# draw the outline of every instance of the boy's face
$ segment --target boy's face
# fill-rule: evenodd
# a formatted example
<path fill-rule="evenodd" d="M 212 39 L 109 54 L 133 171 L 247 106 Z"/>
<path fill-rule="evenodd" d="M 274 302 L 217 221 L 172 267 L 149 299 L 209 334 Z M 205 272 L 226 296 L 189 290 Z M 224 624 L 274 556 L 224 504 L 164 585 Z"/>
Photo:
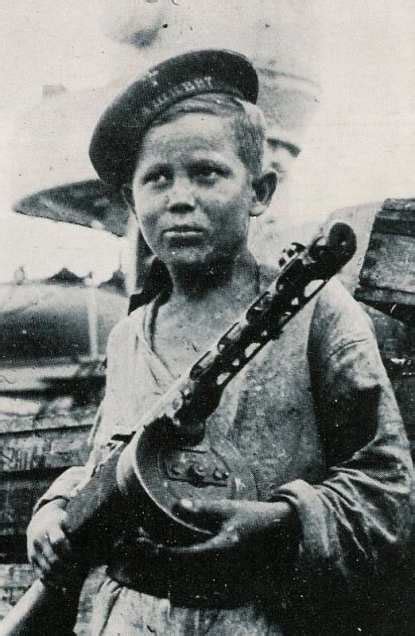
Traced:
<path fill-rule="evenodd" d="M 132 186 L 135 208 L 144 237 L 155 254 L 167 265 L 202 266 L 233 258 L 246 249 L 249 218 L 255 195 L 252 174 L 238 156 L 230 120 L 207 114 L 192 113 L 183 115 L 173 121 L 150 129 L 144 139 L 140 152 Z"/>

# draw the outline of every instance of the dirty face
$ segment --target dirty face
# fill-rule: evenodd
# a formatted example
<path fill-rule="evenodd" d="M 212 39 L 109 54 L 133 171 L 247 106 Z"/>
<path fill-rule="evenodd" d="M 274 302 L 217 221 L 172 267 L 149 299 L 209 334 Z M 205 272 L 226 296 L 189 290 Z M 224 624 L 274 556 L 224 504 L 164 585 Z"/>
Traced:
<path fill-rule="evenodd" d="M 132 184 L 134 206 L 144 237 L 155 254 L 168 266 L 207 266 L 225 260 L 231 260 L 246 249 L 249 220 L 256 198 L 252 175 L 238 155 L 236 144 L 229 119 L 203 113 L 187 113 L 172 121 L 150 129 L 143 140 Z"/>

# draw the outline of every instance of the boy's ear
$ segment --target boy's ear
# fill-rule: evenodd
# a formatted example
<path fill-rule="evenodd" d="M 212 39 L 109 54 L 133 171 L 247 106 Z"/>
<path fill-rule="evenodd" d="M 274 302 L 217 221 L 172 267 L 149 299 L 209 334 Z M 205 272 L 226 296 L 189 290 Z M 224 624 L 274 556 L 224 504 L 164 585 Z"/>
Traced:
<path fill-rule="evenodd" d="M 267 208 L 277 187 L 278 181 L 278 177 L 275 171 L 269 171 L 262 174 L 259 178 L 254 180 L 252 185 L 255 195 L 253 205 L 251 211 L 251 217 L 260 216 Z"/>
<path fill-rule="evenodd" d="M 129 209 L 132 213 L 136 216 L 134 201 L 132 187 L 128 184 L 123 184 L 121 187 L 121 191 L 123 198 Z"/>

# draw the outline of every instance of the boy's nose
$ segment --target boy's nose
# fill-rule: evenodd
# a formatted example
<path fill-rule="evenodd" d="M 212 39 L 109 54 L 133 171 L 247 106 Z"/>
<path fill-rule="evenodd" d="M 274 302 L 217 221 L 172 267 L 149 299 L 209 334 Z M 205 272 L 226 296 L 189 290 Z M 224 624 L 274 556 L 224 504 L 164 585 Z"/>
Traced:
<path fill-rule="evenodd" d="M 180 179 L 173 184 L 167 195 L 167 203 L 169 211 L 177 212 L 190 211 L 194 209 L 195 205 L 195 199 L 192 185 L 188 180 Z"/>

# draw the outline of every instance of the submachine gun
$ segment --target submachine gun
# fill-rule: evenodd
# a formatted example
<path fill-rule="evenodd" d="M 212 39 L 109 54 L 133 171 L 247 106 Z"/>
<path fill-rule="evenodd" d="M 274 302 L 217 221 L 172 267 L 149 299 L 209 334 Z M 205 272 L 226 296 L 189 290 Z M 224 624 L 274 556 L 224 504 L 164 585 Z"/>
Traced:
<path fill-rule="evenodd" d="M 246 499 L 256 499 L 255 480 L 237 450 L 228 442 L 210 440 L 206 419 L 216 409 L 226 384 L 272 339 L 277 339 L 286 325 L 354 254 L 356 245 L 355 234 L 346 223 L 334 223 L 326 235 L 315 238 L 307 248 L 296 242 L 282 253 L 278 263 L 277 277 L 270 287 L 254 301 L 241 317 L 168 391 L 150 412 L 146 413 L 133 435 L 112 438 L 107 455 L 67 505 L 69 523 L 68 534 L 82 564 L 78 580 L 71 589 L 58 589 L 37 580 L 9 613 L 0 626 L 0 636 L 49 636 L 71 634 L 76 621 L 78 598 L 83 579 L 91 566 L 104 563 L 111 547 L 126 527 L 142 527 L 154 541 L 170 545 L 183 545 L 205 540 L 211 535 L 210 528 L 191 524 L 176 509 L 177 500 L 183 497 Z"/>

